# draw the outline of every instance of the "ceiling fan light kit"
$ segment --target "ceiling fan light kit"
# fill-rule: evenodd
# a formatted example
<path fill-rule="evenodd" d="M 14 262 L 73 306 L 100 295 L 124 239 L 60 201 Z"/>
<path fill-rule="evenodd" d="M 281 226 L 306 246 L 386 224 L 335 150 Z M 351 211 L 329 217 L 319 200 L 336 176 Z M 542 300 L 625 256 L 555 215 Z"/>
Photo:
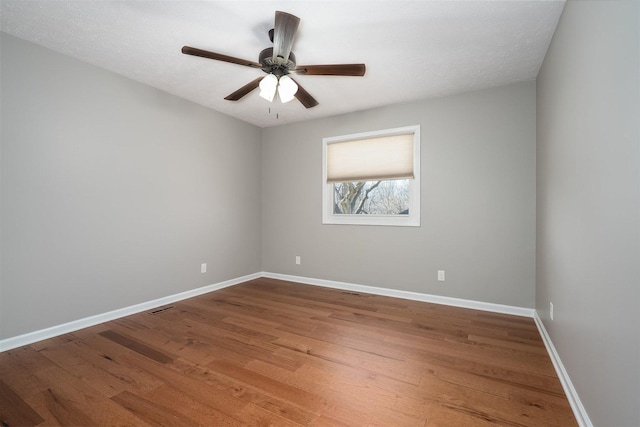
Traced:
<path fill-rule="evenodd" d="M 269 74 L 261 80 L 259 84 L 260 90 L 260 97 L 272 103 L 277 90 L 280 99 L 282 103 L 287 103 L 293 99 L 298 89 L 298 85 L 289 77 L 285 75 L 278 77 L 273 74 Z"/>
<path fill-rule="evenodd" d="M 269 31 L 269 37 L 275 46 L 262 50 L 259 55 L 259 63 L 187 46 L 182 47 L 182 53 L 186 54 L 260 69 L 268 75 L 263 78 L 257 78 L 224 98 L 231 101 L 237 101 L 258 87 L 260 88 L 260 97 L 272 103 L 277 92 L 282 103 L 290 102 L 295 96 L 306 108 L 311 108 L 319 104 L 305 89 L 287 75 L 291 73 L 303 75 L 350 76 L 363 76 L 366 69 L 365 64 L 342 64 L 297 66 L 295 55 L 291 50 L 300 19 L 293 15 L 276 10 L 275 17 L 275 28 Z"/>

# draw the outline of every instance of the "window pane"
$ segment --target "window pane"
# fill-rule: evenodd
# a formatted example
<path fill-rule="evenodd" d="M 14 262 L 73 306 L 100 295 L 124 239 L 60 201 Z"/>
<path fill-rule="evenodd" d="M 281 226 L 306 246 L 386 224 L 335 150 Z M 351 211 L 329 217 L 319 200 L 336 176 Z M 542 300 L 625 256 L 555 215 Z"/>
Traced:
<path fill-rule="evenodd" d="M 332 184 L 333 190 L 333 214 L 361 214 L 365 215 L 369 214 L 384 215 L 405 215 L 409 213 L 409 179 L 402 180 L 359 181 L 336 183 Z"/>

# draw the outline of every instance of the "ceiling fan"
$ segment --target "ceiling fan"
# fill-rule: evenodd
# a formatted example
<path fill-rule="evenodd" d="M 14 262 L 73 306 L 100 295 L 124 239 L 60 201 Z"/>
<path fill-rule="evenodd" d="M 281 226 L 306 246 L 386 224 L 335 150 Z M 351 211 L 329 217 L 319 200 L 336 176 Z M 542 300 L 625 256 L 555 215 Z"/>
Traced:
<path fill-rule="evenodd" d="M 262 50 L 259 55 L 259 62 L 255 62 L 187 46 L 182 47 L 182 53 L 241 65 L 260 69 L 268 75 L 264 77 L 260 76 L 224 98 L 225 100 L 237 101 L 258 87 L 261 89 L 260 96 L 272 102 L 277 91 L 282 102 L 287 102 L 296 97 L 307 109 L 318 105 L 318 101 L 289 76 L 289 74 L 310 75 L 345 76 L 363 76 L 365 72 L 365 64 L 301 65 L 297 65 L 295 55 L 291 50 L 300 19 L 293 15 L 276 10 L 275 17 L 275 27 L 269 31 L 270 39 L 273 43 L 273 47 Z"/>

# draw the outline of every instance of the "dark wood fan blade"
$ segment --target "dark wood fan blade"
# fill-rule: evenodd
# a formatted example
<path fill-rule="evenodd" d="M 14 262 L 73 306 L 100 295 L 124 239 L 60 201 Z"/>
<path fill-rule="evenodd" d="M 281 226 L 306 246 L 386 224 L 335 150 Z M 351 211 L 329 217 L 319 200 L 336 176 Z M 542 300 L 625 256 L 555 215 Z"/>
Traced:
<path fill-rule="evenodd" d="M 230 56 L 208 51 L 200 49 L 187 46 L 182 47 L 182 53 L 184 54 L 222 61 L 255 68 L 259 68 L 263 67 L 260 64 L 250 61 Z"/>
<path fill-rule="evenodd" d="M 240 99 L 258 87 L 260 82 L 264 77 L 261 76 L 252 81 L 224 98 L 225 100 L 236 101 Z"/>
<path fill-rule="evenodd" d="M 307 109 L 319 105 L 318 101 L 309 94 L 298 82 L 294 80 L 294 82 L 298 85 L 298 89 L 294 97 L 299 100 Z"/>
<path fill-rule="evenodd" d="M 275 16 L 275 22 L 273 44 L 274 42 L 273 53 L 273 60 L 277 63 L 287 63 L 292 48 L 293 42 L 300 20 L 298 17 L 281 11 L 276 11 Z M 278 60 L 278 56 L 283 59 Z"/>
<path fill-rule="evenodd" d="M 323 75 L 346 76 L 364 76 L 366 69 L 365 64 L 335 64 L 333 65 L 302 65 L 295 68 L 294 72 L 298 74 L 313 75 Z"/>

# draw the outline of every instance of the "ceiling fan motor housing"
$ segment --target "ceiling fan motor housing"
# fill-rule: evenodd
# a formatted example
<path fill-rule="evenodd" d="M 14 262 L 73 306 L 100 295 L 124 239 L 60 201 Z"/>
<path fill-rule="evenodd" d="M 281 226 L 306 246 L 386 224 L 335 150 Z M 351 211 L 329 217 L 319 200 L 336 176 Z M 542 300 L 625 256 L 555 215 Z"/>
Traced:
<path fill-rule="evenodd" d="M 259 57 L 259 62 L 262 66 L 262 70 L 266 73 L 275 75 L 279 77 L 287 74 L 295 69 L 296 65 L 296 61 L 294 53 L 290 52 L 288 61 L 285 63 L 279 63 L 273 59 L 273 47 L 264 49 L 260 52 Z M 278 59 L 282 59 L 280 56 Z"/>

